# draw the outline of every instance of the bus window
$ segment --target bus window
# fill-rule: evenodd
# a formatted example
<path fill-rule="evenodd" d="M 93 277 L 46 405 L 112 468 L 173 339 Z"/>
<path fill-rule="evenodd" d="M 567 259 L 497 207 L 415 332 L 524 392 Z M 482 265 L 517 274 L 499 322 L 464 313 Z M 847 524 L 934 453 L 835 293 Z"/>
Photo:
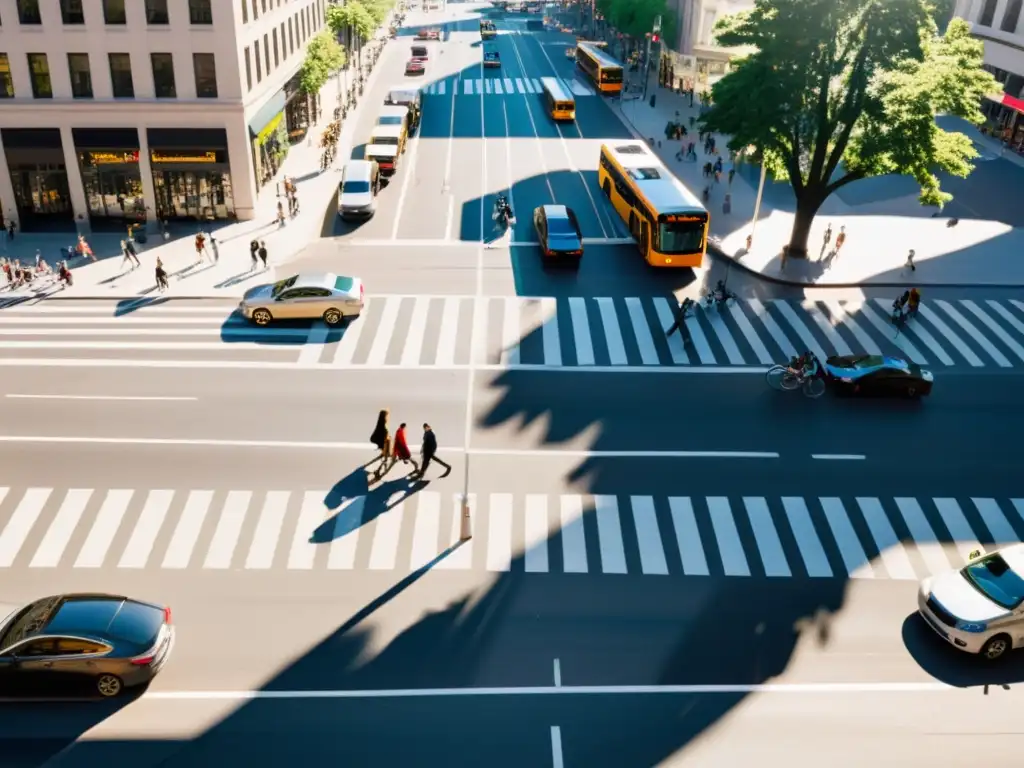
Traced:
<path fill-rule="evenodd" d="M 680 254 L 700 252 L 703 250 L 706 221 L 690 217 L 662 217 L 658 226 L 658 243 L 656 247 L 659 252 L 667 254 Z M 666 222 L 665 218 L 676 220 Z"/>
<path fill-rule="evenodd" d="M 561 111 L 570 112 L 574 111 L 574 102 L 563 102 L 556 102 L 553 108 L 557 111 Z"/>
<path fill-rule="evenodd" d="M 617 68 L 604 68 L 601 72 L 600 79 L 602 83 L 621 83 L 623 78 L 622 70 Z"/>

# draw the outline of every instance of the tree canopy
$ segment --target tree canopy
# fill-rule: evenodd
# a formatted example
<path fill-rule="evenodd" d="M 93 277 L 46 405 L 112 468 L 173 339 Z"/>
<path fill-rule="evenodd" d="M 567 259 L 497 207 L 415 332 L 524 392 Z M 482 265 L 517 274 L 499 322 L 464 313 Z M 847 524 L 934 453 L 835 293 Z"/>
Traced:
<path fill-rule="evenodd" d="M 620 32 L 635 38 L 641 38 L 653 30 L 654 21 L 659 14 L 662 18 L 662 37 L 668 40 L 675 40 L 676 22 L 675 13 L 668 6 L 666 0 L 597 0 L 596 7 L 610 25 Z"/>
<path fill-rule="evenodd" d="M 337 42 L 335 35 L 330 29 L 324 29 L 313 37 L 308 43 L 300 72 L 300 79 L 301 89 L 308 94 L 318 94 L 328 79 L 344 66 L 346 62 L 346 56 L 343 46 Z"/>
<path fill-rule="evenodd" d="M 722 19 L 715 27 L 716 40 L 723 46 L 750 46 L 754 52 L 733 62 L 732 70 L 712 87 L 712 106 L 700 120 L 706 129 L 730 136 L 729 148 L 742 151 L 751 146 L 774 178 L 789 180 L 798 204 L 790 245 L 790 255 L 804 255 L 811 222 L 825 199 L 843 186 L 863 178 L 888 174 L 908 174 L 920 184 L 922 204 L 940 206 L 952 198 L 941 190 L 936 170 L 966 178 L 977 155 L 967 135 L 943 130 L 934 122 L 937 114 L 957 115 L 979 125 L 984 120 L 979 107 L 984 96 L 999 90 L 993 77 L 982 69 L 983 48 L 966 23 L 955 18 L 940 36 L 934 19 L 938 9 L 927 0 L 757 0 L 754 9 Z"/>
<path fill-rule="evenodd" d="M 332 5 L 327 10 L 327 22 L 331 30 L 337 35 L 347 29 L 351 29 L 353 33 L 361 39 L 366 40 L 370 39 L 380 23 L 368 7 L 357 0 L 351 0 L 343 5 Z"/>

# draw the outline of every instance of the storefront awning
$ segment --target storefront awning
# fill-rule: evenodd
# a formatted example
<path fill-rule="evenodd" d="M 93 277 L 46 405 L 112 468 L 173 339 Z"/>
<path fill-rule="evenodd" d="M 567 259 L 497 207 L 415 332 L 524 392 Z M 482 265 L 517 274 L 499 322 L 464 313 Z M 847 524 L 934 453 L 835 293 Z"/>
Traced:
<path fill-rule="evenodd" d="M 264 134 L 270 133 L 279 121 L 281 113 L 285 110 L 287 99 L 284 90 L 279 90 L 253 115 L 248 124 L 252 136 L 262 138 Z M 271 123 L 275 124 L 267 130 Z"/>
<path fill-rule="evenodd" d="M 1024 99 L 1017 98 L 1005 93 L 988 94 L 989 99 L 1006 107 L 1024 113 Z"/>

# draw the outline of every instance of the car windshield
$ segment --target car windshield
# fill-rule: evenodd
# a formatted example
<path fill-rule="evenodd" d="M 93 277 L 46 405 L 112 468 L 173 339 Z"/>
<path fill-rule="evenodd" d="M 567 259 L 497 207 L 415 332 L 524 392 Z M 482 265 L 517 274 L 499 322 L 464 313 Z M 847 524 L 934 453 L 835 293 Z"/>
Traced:
<path fill-rule="evenodd" d="M 62 598 L 54 597 L 37 601 L 27 606 L 18 613 L 8 625 L 6 630 L 0 638 L 0 649 L 4 649 L 38 632 L 48 624 L 53 613 L 61 604 Z"/>
<path fill-rule="evenodd" d="M 272 296 L 278 296 L 282 291 L 286 290 L 294 285 L 297 279 L 296 275 L 274 284 L 272 290 Z"/>
<path fill-rule="evenodd" d="M 976 589 L 998 605 L 1008 610 L 1014 610 L 1024 602 L 1024 581 L 997 552 L 968 564 L 961 572 L 965 579 Z"/>
<path fill-rule="evenodd" d="M 558 235 L 570 235 L 575 236 L 575 232 L 568 218 L 562 218 L 548 218 L 548 230 L 549 234 Z"/>
<path fill-rule="evenodd" d="M 397 116 L 382 116 L 378 118 L 378 125 L 401 125 L 403 117 Z"/>
<path fill-rule="evenodd" d="M 382 146 L 398 146 L 399 140 L 397 137 L 387 137 L 375 136 L 371 138 L 371 144 Z"/>
<path fill-rule="evenodd" d="M 354 181 L 346 181 L 343 185 L 342 190 L 342 194 L 362 194 L 370 192 L 370 184 L 366 181 Z"/>

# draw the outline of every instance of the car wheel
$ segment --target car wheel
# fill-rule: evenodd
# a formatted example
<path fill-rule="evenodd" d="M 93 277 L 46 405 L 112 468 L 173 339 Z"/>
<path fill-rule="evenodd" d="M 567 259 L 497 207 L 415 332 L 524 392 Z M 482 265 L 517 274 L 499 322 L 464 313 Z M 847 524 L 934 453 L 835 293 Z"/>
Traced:
<path fill-rule="evenodd" d="M 272 315 L 268 310 L 261 308 L 254 311 L 252 317 L 254 323 L 259 326 L 268 326 L 272 320 Z"/>
<path fill-rule="evenodd" d="M 988 660 L 993 661 L 1002 657 L 1011 647 L 1010 637 L 1004 634 L 1000 634 L 989 639 L 982 647 L 980 654 Z"/>
<path fill-rule="evenodd" d="M 120 678 L 111 674 L 102 674 L 96 678 L 95 684 L 97 692 L 104 698 L 112 698 L 117 696 L 123 691 L 123 684 Z"/>
<path fill-rule="evenodd" d="M 331 308 L 324 312 L 323 319 L 326 325 L 333 327 L 339 325 L 344 321 L 344 315 L 335 308 Z"/>

